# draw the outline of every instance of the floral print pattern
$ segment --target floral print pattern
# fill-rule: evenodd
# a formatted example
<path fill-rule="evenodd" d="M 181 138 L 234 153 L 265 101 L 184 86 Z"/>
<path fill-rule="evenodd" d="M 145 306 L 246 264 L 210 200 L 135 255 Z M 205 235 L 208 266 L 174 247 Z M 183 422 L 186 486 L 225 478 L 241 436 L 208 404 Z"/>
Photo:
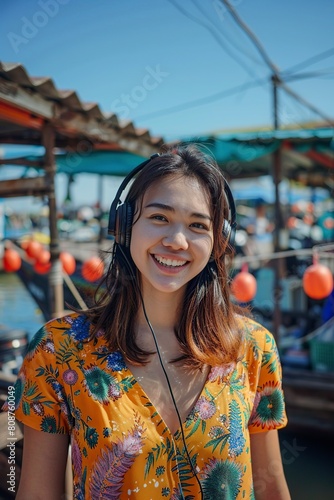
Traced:
<path fill-rule="evenodd" d="M 120 352 L 110 352 L 101 331 L 94 340 L 90 338 L 90 326 L 85 317 L 77 314 L 71 314 L 62 318 L 53 320 L 42 327 L 32 340 L 16 382 L 16 417 L 25 424 L 43 432 L 70 434 L 74 490 L 74 500 L 93 499 L 145 500 L 150 498 L 197 500 L 202 490 L 204 500 L 253 498 L 253 491 L 249 434 L 284 427 L 287 423 L 281 381 L 281 369 L 275 342 L 271 334 L 260 325 L 249 319 L 239 318 L 245 331 L 245 354 L 239 362 L 222 367 L 213 367 L 195 405 L 182 426 L 183 436 L 180 429 L 173 435 L 128 368 Z"/>

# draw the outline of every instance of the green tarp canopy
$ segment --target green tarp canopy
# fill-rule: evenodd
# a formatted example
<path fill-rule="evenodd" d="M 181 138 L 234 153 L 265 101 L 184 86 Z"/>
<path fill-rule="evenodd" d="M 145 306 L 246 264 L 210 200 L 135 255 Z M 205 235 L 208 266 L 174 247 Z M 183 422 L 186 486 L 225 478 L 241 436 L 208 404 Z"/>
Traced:
<path fill-rule="evenodd" d="M 319 185 L 326 184 L 326 176 L 334 176 L 334 128 L 323 128 L 288 130 L 271 130 L 209 135 L 184 138 L 181 142 L 196 142 L 209 150 L 214 156 L 223 170 L 232 178 L 250 177 L 271 174 L 272 170 L 272 155 L 280 146 L 282 151 L 281 168 L 282 176 L 297 180 L 299 175 L 306 173 L 309 177 L 309 184 L 313 186 L 312 177 L 315 184 Z M 57 172 L 73 175 L 83 173 L 89 173 L 103 175 L 125 176 L 137 165 L 146 158 L 127 152 L 115 151 L 88 151 L 86 152 L 57 152 L 56 156 Z M 38 153 L 23 155 L 28 160 L 40 160 L 43 153 L 39 147 Z M 7 156 L 13 158 L 13 152 Z"/>
<path fill-rule="evenodd" d="M 83 156 L 75 153 L 59 154 L 56 155 L 57 172 L 60 172 L 68 174 L 91 173 L 103 175 L 126 176 L 132 169 L 145 160 L 143 157 L 125 152 L 95 151 Z"/>
<path fill-rule="evenodd" d="M 289 178 L 294 178 L 301 172 L 329 174 L 334 174 L 334 128 L 316 128 L 314 129 L 282 130 L 275 131 L 271 130 L 209 135 L 187 138 L 186 142 L 196 142 L 209 149 L 223 169 L 233 178 L 271 174 L 272 168 L 272 154 L 280 148 L 282 152 L 282 174 Z"/>
<path fill-rule="evenodd" d="M 319 174 L 323 176 L 334 175 L 334 144 L 332 128 L 324 128 L 320 129 L 262 131 L 194 137 L 181 142 L 195 142 L 209 149 L 225 172 L 232 178 L 238 178 L 271 174 L 272 168 L 272 155 L 280 146 L 282 153 L 282 175 L 291 179 L 296 178 L 302 173 L 309 173 L 311 183 L 311 177 L 317 176 L 317 183 L 321 184 L 319 180 Z M 82 155 L 75 153 L 56 154 L 57 171 L 69 174 L 88 173 L 125 176 L 137 165 L 142 162 L 144 158 L 127 152 L 97 151 Z"/>

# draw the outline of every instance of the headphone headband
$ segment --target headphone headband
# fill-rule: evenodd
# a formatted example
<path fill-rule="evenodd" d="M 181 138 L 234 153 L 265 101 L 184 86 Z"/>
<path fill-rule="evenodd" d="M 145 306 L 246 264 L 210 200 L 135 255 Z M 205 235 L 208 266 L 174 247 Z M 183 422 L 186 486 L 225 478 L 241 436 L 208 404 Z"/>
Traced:
<path fill-rule="evenodd" d="M 151 157 L 140 164 L 131 171 L 124 179 L 121 184 L 111 205 L 109 215 L 108 234 L 114 236 L 117 243 L 128 248 L 130 245 L 131 233 L 133 218 L 132 208 L 129 203 L 120 201 L 121 196 L 124 190 L 132 178 L 139 172 L 153 159 L 160 156 L 157 152 L 151 156 Z M 224 219 L 224 222 L 222 230 L 224 238 L 226 241 L 226 253 L 230 251 L 229 247 L 233 248 L 236 228 L 236 208 L 234 198 L 228 183 L 224 179 L 224 191 L 228 204 L 228 219 Z"/>
<path fill-rule="evenodd" d="M 115 237 L 117 242 L 117 237 L 116 233 L 118 224 L 117 223 L 118 214 L 119 206 L 122 203 L 120 199 L 122 193 L 132 178 L 140 171 L 154 158 L 160 156 L 158 153 L 155 153 L 150 156 L 150 158 L 141 163 L 130 172 L 123 180 L 116 194 L 115 198 L 112 203 L 109 214 L 108 233 L 109 234 Z"/>

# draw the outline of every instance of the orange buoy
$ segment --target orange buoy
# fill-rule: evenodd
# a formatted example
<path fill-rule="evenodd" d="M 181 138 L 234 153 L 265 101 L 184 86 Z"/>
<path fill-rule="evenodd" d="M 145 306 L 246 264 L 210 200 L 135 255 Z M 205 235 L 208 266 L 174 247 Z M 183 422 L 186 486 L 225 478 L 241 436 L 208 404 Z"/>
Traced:
<path fill-rule="evenodd" d="M 231 285 L 231 290 L 233 295 L 238 302 L 245 303 L 253 300 L 256 294 L 257 288 L 257 283 L 255 278 L 252 274 L 248 272 L 248 268 L 247 265 L 243 265 L 242 269 L 233 279 Z"/>
<path fill-rule="evenodd" d="M 49 262 L 44 263 L 37 260 L 36 261 L 33 267 L 36 273 L 37 272 L 39 274 L 44 274 L 48 273 L 51 267 L 51 263 Z"/>
<path fill-rule="evenodd" d="M 36 258 L 37 261 L 41 264 L 46 264 L 50 262 L 50 253 L 48 250 L 44 249 L 42 249 L 38 254 Z"/>
<path fill-rule="evenodd" d="M 15 250 L 11 248 L 7 248 L 4 252 L 3 261 L 3 267 L 4 271 L 9 272 L 14 272 L 20 269 L 22 261 L 20 256 L 18 252 Z"/>
<path fill-rule="evenodd" d="M 65 271 L 68 275 L 72 275 L 74 272 L 76 268 L 76 263 L 75 259 L 70 253 L 66 252 L 61 252 L 59 257 L 62 264 L 63 271 Z"/>
<path fill-rule="evenodd" d="M 99 257 L 95 256 L 94 256 L 84 262 L 82 266 L 81 273 L 82 275 L 87 281 L 92 282 L 99 280 L 103 275 L 104 271 L 104 266 L 103 262 Z"/>
<path fill-rule="evenodd" d="M 332 291 L 334 286 L 332 273 L 330 269 L 324 265 L 319 263 L 314 258 L 314 263 L 305 270 L 303 277 L 303 287 L 304 291 L 310 298 L 319 300 L 325 298 L 330 295 Z"/>
<path fill-rule="evenodd" d="M 42 244 L 37 241 L 33 240 L 30 240 L 27 245 L 25 249 L 27 256 L 33 259 L 37 259 L 39 254 L 44 250 Z"/>

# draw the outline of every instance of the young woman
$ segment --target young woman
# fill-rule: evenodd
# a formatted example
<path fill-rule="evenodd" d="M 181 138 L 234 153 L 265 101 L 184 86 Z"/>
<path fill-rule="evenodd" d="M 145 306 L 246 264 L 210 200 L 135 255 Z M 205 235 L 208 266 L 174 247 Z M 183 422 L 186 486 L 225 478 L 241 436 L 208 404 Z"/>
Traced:
<path fill-rule="evenodd" d="M 123 204 L 117 199 L 112 205 L 111 230 L 115 235 L 112 258 L 104 283 L 92 308 L 50 321 L 34 337 L 16 383 L 17 419 L 24 423 L 24 453 L 18 500 L 56 500 L 64 498 L 64 476 L 69 443 L 71 447 L 73 474 L 73 498 L 78 499 L 154 499 L 255 499 L 286 500 L 290 498 L 283 471 L 276 429 L 286 426 L 279 359 L 273 337 L 263 327 L 242 314 L 231 301 L 225 258 L 230 251 L 231 223 L 228 191 L 223 175 L 213 160 L 192 144 L 171 150 L 153 158 L 140 168 Z"/>

